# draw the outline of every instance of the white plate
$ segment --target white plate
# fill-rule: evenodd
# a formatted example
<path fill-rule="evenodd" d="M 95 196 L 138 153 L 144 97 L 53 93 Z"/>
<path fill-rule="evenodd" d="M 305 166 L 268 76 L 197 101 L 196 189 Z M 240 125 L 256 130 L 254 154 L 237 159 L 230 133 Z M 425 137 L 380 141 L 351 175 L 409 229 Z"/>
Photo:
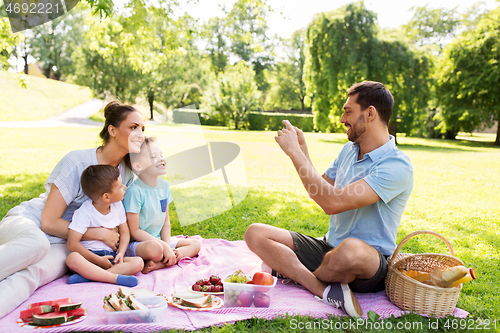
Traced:
<path fill-rule="evenodd" d="M 174 303 L 172 299 L 169 299 L 168 302 L 171 305 L 180 309 L 190 311 L 209 311 L 221 308 L 224 304 L 224 300 L 219 297 L 215 296 L 213 296 L 213 306 L 204 308 L 187 307 L 176 303 Z"/>

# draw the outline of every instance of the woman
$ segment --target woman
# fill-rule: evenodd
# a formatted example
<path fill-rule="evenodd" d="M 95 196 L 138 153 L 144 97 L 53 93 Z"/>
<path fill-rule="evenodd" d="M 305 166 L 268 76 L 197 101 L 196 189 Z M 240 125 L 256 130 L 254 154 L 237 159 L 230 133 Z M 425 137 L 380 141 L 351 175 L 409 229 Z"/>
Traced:
<path fill-rule="evenodd" d="M 97 148 L 73 151 L 61 159 L 48 178 L 44 185 L 47 192 L 10 210 L 0 223 L 0 294 L 3 300 L 0 304 L 0 319 L 27 299 L 37 288 L 62 276 L 66 271 L 65 261 L 68 251 L 65 244 L 68 233 L 68 227 L 74 211 L 87 199 L 80 186 L 80 175 L 87 166 L 98 164 L 108 164 L 119 167 L 124 185 L 130 185 L 133 180 L 133 174 L 123 160 L 129 152 L 140 152 L 140 147 L 144 139 L 144 121 L 141 114 L 131 106 L 114 101 L 107 104 L 104 110 L 106 120 L 100 136 L 104 144 Z M 116 231 L 103 228 L 92 228 L 84 234 L 83 239 L 92 240 L 101 240 L 115 250 L 120 237 Z"/>

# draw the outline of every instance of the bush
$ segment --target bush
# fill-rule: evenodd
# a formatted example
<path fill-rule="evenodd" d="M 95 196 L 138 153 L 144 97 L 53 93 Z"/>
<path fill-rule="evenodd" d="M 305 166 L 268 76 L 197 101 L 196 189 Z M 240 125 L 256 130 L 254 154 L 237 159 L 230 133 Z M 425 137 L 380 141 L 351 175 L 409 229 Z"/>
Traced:
<path fill-rule="evenodd" d="M 295 126 L 299 128 L 305 132 L 310 132 L 314 130 L 314 119 L 313 115 L 302 115 L 282 113 L 258 112 L 249 112 L 249 130 L 278 130 L 283 128 L 282 120 L 288 120 Z"/>

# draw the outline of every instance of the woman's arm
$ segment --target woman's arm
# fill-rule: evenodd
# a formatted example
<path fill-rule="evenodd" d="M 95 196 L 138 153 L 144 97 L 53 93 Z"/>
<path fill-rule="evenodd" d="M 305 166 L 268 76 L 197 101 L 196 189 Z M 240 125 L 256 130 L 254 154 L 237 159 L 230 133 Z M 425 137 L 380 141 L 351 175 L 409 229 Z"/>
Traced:
<path fill-rule="evenodd" d="M 53 183 L 47 199 L 42 213 L 41 226 L 42 231 L 48 234 L 62 238 L 67 239 L 68 237 L 68 227 L 70 223 L 62 218 L 63 215 L 67 207 L 67 205 L 61 193 L 56 185 Z"/>
<path fill-rule="evenodd" d="M 67 207 L 67 205 L 61 193 L 56 185 L 53 183 L 47 199 L 42 213 L 41 228 L 45 233 L 58 237 L 66 239 L 68 238 L 68 229 L 70 222 L 62 218 L 63 215 Z M 119 234 L 115 229 L 97 228 L 89 228 L 82 238 L 84 240 L 99 240 L 103 242 L 114 250 L 116 251 L 119 238 Z"/>

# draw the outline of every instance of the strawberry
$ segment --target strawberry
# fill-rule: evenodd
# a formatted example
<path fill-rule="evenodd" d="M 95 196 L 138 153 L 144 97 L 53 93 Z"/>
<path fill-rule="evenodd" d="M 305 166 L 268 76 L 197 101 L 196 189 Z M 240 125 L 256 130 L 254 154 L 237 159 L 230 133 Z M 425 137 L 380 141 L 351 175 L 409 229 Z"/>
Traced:
<path fill-rule="evenodd" d="M 215 285 L 213 288 L 212 292 L 222 292 L 223 290 L 223 286 L 221 285 Z"/>
<path fill-rule="evenodd" d="M 192 287 L 193 290 L 196 291 L 201 292 L 202 290 L 202 286 L 198 285 L 199 284 L 194 284 Z"/>
<path fill-rule="evenodd" d="M 221 278 L 216 275 L 211 275 L 209 279 L 211 284 L 214 285 L 221 285 Z"/>

